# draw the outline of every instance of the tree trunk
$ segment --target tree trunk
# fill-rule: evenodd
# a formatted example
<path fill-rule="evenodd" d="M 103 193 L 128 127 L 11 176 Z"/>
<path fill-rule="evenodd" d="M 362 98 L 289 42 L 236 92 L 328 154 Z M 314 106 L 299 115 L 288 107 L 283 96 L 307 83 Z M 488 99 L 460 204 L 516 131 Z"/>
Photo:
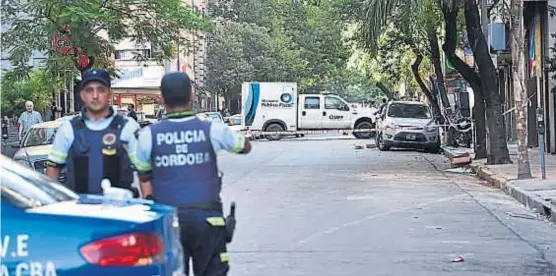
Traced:
<path fill-rule="evenodd" d="M 377 86 L 384 94 L 388 99 L 388 100 L 392 100 L 393 98 L 393 93 L 381 82 L 377 82 L 376 84 Z"/>
<path fill-rule="evenodd" d="M 480 79 L 474 69 L 468 65 L 455 54 L 455 50 L 457 45 L 457 16 L 459 12 L 459 5 L 453 4 L 453 8 L 450 10 L 443 5 L 442 10 L 445 22 L 446 36 L 443 48 L 447 59 L 469 84 L 473 90 L 474 96 L 474 103 L 473 114 L 475 134 L 474 144 L 475 152 L 475 159 L 480 159 L 487 158 L 487 154 L 486 145 L 487 141 L 486 136 L 486 125 L 484 95 Z"/>
<path fill-rule="evenodd" d="M 419 53 L 414 50 L 414 54 L 416 55 L 416 59 L 412 65 L 411 64 L 411 69 L 414 77 L 420 88 L 423 92 L 431 104 L 432 109 L 435 116 L 440 124 L 443 124 L 443 119 L 440 108 L 436 99 L 432 94 L 422 79 L 419 73 L 419 68 L 421 63 L 423 59 L 423 55 Z"/>
<path fill-rule="evenodd" d="M 414 55 L 415 53 L 416 58 L 414 62 L 411 66 L 412 73 L 415 79 L 423 93 L 427 98 L 431 105 L 435 118 L 438 123 L 443 124 L 444 122 L 438 102 L 426 85 L 421 77 L 419 73 L 419 68 L 422 62 L 423 58 L 422 54 L 413 49 Z"/>
<path fill-rule="evenodd" d="M 446 87 L 444 78 L 444 74 L 442 68 L 439 46 L 438 36 L 437 35 L 435 26 L 430 26 L 427 30 L 427 35 L 431 51 L 431 59 L 434 69 L 439 90 L 440 97 L 444 108 L 449 115 L 451 112 L 451 108 L 449 100 L 446 93 Z"/>
<path fill-rule="evenodd" d="M 489 152 L 487 158 L 487 164 L 505 164 L 512 163 L 509 154 L 506 138 L 506 133 L 499 92 L 499 84 L 496 69 L 492 62 L 489 49 L 481 28 L 478 8 L 475 0 L 466 0 L 464 9 L 466 22 L 466 27 L 469 39 L 478 68 L 485 99 L 487 129 L 489 136 Z"/>
<path fill-rule="evenodd" d="M 531 178 L 531 172 L 528 154 L 528 146 L 525 109 L 528 101 L 525 84 L 525 66 L 524 45 L 523 0 L 512 0 L 511 15 L 512 22 L 511 29 L 511 43 L 512 65 L 513 88 L 517 125 L 517 140 L 518 144 L 517 165 L 517 179 L 523 179 Z"/>

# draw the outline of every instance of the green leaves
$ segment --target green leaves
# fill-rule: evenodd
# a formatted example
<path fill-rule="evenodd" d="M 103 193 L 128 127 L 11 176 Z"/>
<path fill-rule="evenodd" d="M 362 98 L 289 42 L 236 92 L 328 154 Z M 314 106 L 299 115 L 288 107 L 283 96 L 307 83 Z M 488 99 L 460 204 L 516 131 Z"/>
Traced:
<path fill-rule="evenodd" d="M 115 1 L 97 0 L 64 1 L 50 0 L 3 0 L 1 10 L 3 25 L 10 27 L 2 34 L 1 42 L 12 64 L 20 69 L 24 69 L 31 55 L 34 50 L 48 54 L 47 70 L 75 70 L 75 63 L 61 60 L 77 58 L 69 56 L 62 57 L 52 52 L 52 39 L 65 25 L 69 28 L 72 45 L 82 48 L 84 54 L 93 57 L 103 65 L 110 65 L 107 61 L 114 52 L 113 46 L 124 39 L 131 38 L 139 44 L 145 44 L 150 43 L 153 47 L 153 57 L 159 61 L 169 60 L 175 54 L 173 50 L 175 44 L 186 45 L 188 41 L 187 31 L 211 31 L 214 27 L 212 22 L 199 13 L 195 12 L 181 0 L 121 0 Z"/>
<path fill-rule="evenodd" d="M 346 68 L 346 62 L 351 54 L 342 36 L 344 29 L 344 23 L 336 19 L 338 15 L 334 1 L 326 1 L 296 4 L 288 0 L 220 0 L 210 3 L 209 10 L 222 24 L 214 34 L 210 37 L 212 41 L 207 52 L 207 66 L 209 71 L 208 84 L 212 90 L 228 94 L 228 98 L 238 97 L 241 83 L 247 81 L 264 81 L 297 82 L 300 92 L 318 93 L 338 86 L 338 78 Z M 224 80 L 224 76 L 235 76 L 237 77 Z"/>
<path fill-rule="evenodd" d="M 22 72 L 12 72 L 4 73 L 2 77 L 2 83 L 1 87 L 2 91 L 2 97 L 1 102 L 2 114 L 8 116 L 19 115 L 25 108 L 25 101 L 32 100 L 36 110 L 41 111 L 50 104 L 52 92 L 57 89 L 62 87 L 62 83 L 44 70 L 38 70 L 31 73 L 26 77 L 22 79 L 15 74 Z"/>

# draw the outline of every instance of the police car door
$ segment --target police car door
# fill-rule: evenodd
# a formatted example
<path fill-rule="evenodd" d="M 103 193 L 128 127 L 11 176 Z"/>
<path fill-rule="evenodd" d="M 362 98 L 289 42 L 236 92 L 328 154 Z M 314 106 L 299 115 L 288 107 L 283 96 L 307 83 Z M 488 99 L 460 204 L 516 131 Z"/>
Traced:
<path fill-rule="evenodd" d="M 323 128 L 330 129 L 349 129 L 351 126 L 351 109 L 348 104 L 336 96 L 325 96 L 324 99 L 323 125 Z"/>

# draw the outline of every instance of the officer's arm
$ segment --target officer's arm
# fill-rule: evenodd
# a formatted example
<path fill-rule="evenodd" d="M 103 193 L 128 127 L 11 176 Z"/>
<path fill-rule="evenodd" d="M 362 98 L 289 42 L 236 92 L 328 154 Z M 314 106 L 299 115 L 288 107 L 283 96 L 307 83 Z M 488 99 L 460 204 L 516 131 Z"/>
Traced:
<path fill-rule="evenodd" d="M 53 142 L 51 151 L 48 157 L 46 175 L 51 178 L 57 180 L 60 175 L 60 171 L 61 167 L 67 163 L 67 159 L 69 150 L 73 141 L 73 130 L 69 121 L 62 124 L 57 131 Z"/>
<path fill-rule="evenodd" d="M 129 144 L 130 148 L 129 153 L 130 158 L 137 170 L 139 176 L 141 193 L 144 198 L 152 197 L 152 188 L 150 180 L 152 173 L 151 158 L 152 144 L 150 127 L 147 126 L 136 133 L 136 139 L 132 139 Z"/>
<path fill-rule="evenodd" d="M 235 131 L 227 125 L 223 124 L 219 124 L 213 123 L 211 126 L 211 138 L 213 146 L 216 152 L 222 149 L 232 153 L 241 154 L 246 154 L 250 152 L 252 148 L 250 141 L 240 134 Z"/>

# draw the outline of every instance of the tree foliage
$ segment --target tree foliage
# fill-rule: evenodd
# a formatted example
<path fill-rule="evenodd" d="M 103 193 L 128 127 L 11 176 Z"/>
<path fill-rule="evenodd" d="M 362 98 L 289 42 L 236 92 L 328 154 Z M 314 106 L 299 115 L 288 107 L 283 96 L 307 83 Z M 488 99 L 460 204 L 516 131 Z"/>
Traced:
<path fill-rule="evenodd" d="M 344 26 L 343 22 L 334 20 L 337 13 L 332 2 L 324 1 L 320 3 L 279 0 L 221 0 L 209 2 L 209 10 L 219 23 L 217 30 L 211 37 L 207 57 L 208 76 L 218 76 L 233 75 L 238 77 L 232 80 L 208 77 L 209 89 L 232 94 L 224 97 L 231 98 L 239 95 L 241 83 L 247 81 L 260 81 L 297 82 L 300 93 L 316 93 L 337 89 L 339 76 L 345 76 L 344 72 L 347 68 L 346 63 L 350 55 L 350 51 L 343 38 Z M 237 57 L 233 59 L 221 56 L 225 54 L 233 54 L 217 48 L 234 45 L 244 48 L 229 50 Z M 234 66 L 234 62 L 242 64 L 241 66 Z M 227 65 L 223 60 L 230 61 Z"/>
<path fill-rule="evenodd" d="M 46 69 L 51 72 L 56 72 L 60 70 L 75 70 L 77 54 L 71 55 L 64 55 L 52 51 L 52 41 L 55 34 L 59 34 L 63 28 L 67 28 L 73 46 L 81 48 L 83 54 L 94 58 L 96 65 L 110 65 L 109 60 L 114 51 L 114 45 L 125 39 L 130 39 L 140 45 L 151 44 L 151 57 L 161 62 L 175 55 L 174 44 L 186 45 L 188 40 L 184 30 L 206 30 L 211 28 L 212 22 L 204 18 L 180 0 L 121 0 L 117 1 L 97 0 L 64 1 L 50 0 L 2 0 L 1 15 L 3 25 L 9 27 L 2 33 L 1 42 L 4 50 L 17 72 L 24 74 L 29 72 L 28 62 L 33 52 L 37 51 L 47 54 Z"/>
<path fill-rule="evenodd" d="M 32 71 L 25 79 L 18 78 L 18 76 L 12 73 L 3 74 L 1 88 L 2 92 L 1 105 L 2 115 L 10 116 L 18 115 L 25 110 L 25 102 L 30 101 L 34 102 L 35 110 L 42 111 L 51 103 L 53 91 L 62 87 L 62 83 L 53 80 L 52 76 L 45 70 Z"/>

